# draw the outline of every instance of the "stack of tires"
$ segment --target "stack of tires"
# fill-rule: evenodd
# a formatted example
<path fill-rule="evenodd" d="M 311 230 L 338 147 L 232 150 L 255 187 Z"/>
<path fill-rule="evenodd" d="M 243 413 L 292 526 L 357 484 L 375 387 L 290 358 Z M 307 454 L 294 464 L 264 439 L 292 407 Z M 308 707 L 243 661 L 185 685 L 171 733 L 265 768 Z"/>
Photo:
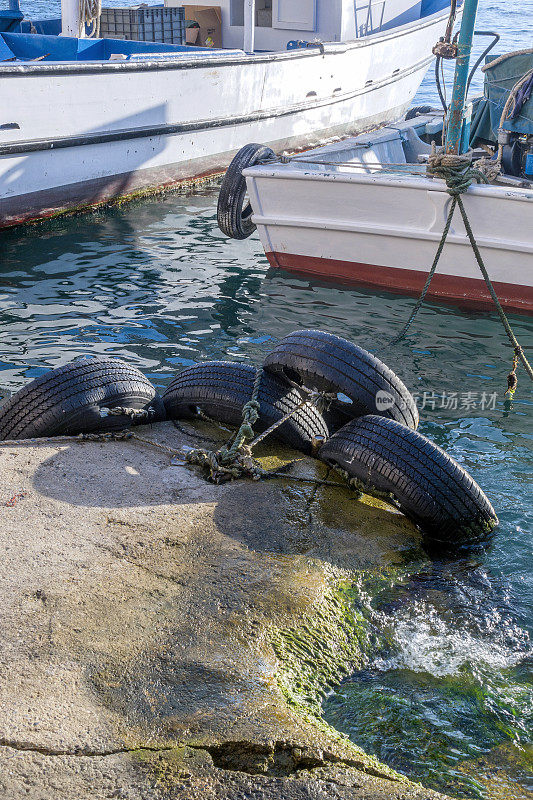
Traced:
<path fill-rule="evenodd" d="M 427 541 L 455 547 L 481 542 L 499 522 L 487 497 L 465 470 L 439 447 L 417 432 L 419 418 L 414 398 L 398 376 L 374 355 L 342 338 L 317 330 L 296 331 L 281 340 L 264 361 L 259 393 L 260 413 L 256 431 L 261 433 L 292 410 L 296 412 L 272 434 L 294 448 L 310 453 L 313 441 L 320 437 L 326 440 L 319 452 L 319 458 L 346 474 L 369 493 L 386 494 L 423 532 Z M 185 369 L 168 388 L 163 397 L 168 418 L 192 418 L 202 415 L 233 426 L 240 425 L 242 406 L 251 399 L 256 371 L 249 366 L 228 362 L 208 362 Z M 322 392 L 335 397 L 321 414 L 314 405 L 299 406 L 307 395 L 302 390 Z"/>
<path fill-rule="evenodd" d="M 261 373 L 258 397 L 260 412 L 254 431 L 258 434 L 283 420 L 272 435 L 301 452 L 316 453 L 316 441 L 323 441 L 317 456 L 343 473 L 368 493 L 384 494 L 420 527 L 428 541 L 457 547 L 483 541 L 499 521 L 489 501 L 475 481 L 439 447 L 417 432 L 419 418 L 414 398 L 396 374 L 373 354 L 339 337 L 317 330 L 302 330 L 283 338 L 265 359 Z M 50 371 L 23 388 L 0 407 L 0 441 L 121 430 L 136 422 L 205 417 L 236 427 L 241 424 L 243 407 L 252 397 L 257 374 L 255 368 L 239 363 L 218 361 L 197 364 L 182 371 L 160 398 L 150 381 L 135 368 L 116 359 L 97 358 L 75 362 Z M 327 395 L 326 410 L 320 411 L 316 404 L 302 402 L 311 395 Z"/>

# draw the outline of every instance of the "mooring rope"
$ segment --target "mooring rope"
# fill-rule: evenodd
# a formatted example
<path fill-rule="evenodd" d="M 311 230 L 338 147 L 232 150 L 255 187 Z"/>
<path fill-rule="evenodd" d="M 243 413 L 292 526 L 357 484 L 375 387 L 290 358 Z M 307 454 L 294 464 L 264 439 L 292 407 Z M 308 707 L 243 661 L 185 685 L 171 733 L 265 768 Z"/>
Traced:
<path fill-rule="evenodd" d="M 253 458 L 252 449 L 274 432 L 306 405 L 314 405 L 320 410 L 325 409 L 336 395 L 309 391 L 303 388 L 300 390 L 308 396 L 254 439 L 254 427 L 259 418 L 260 410 L 259 394 L 263 372 L 261 367 L 256 373 L 251 398 L 243 407 L 241 426 L 235 435 L 231 437 L 228 443 L 217 450 L 200 449 L 179 450 L 144 437 L 129 429 L 115 431 L 88 433 L 0 441 L 0 447 L 50 443 L 54 445 L 77 442 L 105 442 L 135 440 L 160 450 L 172 457 L 178 457 L 185 463 L 202 467 L 206 472 L 209 480 L 217 484 L 244 477 L 257 481 L 263 478 L 284 477 L 297 480 L 296 477 L 285 476 L 278 470 L 264 470 L 258 462 Z M 152 407 L 140 410 L 122 407 L 108 408 L 102 407 L 100 411 L 102 417 L 115 416 L 126 417 L 137 423 L 149 423 L 157 413 Z M 218 422 L 201 413 L 200 418 L 213 422 Z M 319 436 L 315 443 L 319 444 Z"/>
<path fill-rule="evenodd" d="M 189 451 L 184 457 L 187 462 L 201 467 L 209 473 L 209 479 L 216 483 L 219 483 L 246 475 L 254 480 L 260 480 L 264 472 L 253 458 L 251 452 L 251 448 L 246 444 L 254 438 L 254 427 L 259 417 L 260 412 L 259 393 L 263 373 L 263 369 L 258 369 L 255 378 L 251 398 L 244 406 L 242 412 L 242 423 L 237 433 L 233 438 L 231 445 L 226 444 L 218 450 L 209 450 L 200 448 Z"/>
<path fill-rule="evenodd" d="M 432 265 L 423 289 L 407 322 L 401 332 L 388 344 L 393 345 L 401 341 L 408 332 L 424 301 L 437 268 L 450 228 L 457 205 L 462 217 L 466 232 L 479 267 L 508 337 L 514 349 L 514 367 L 508 377 L 508 393 L 513 394 L 516 389 L 516 368 L 519 358 L 529 376 L 533 381 L 533 370 L 513 331 L 493 286 L 473 232 L 461 195 L 465 193 L 473 182 L 487 183 L 499 173 L 499 164 L 485 159 L 476 161 L 474 166 L 470 155 L 447 154 L 443 152 L 437 153 L 434 147 L 428 161 L 428 174 L 442 179 L 446 182 L 447 190 L 452 197 L 452 201 L 441 239 Z"/>
<path fill-rule="evenodd" d="M 104 407 L 100 408 L 100 413 L 102 417 L 113 416 L 124 416 L 137 423 L 144 422 L 148 422 L 156 416 L 157 412 L 152 406 L 147 409 L 137 409 L 122 407 L 115 407 L 111 409 Z"/>
<path fill-rule="evenodd" d="M 216 484 L 243 477 L 248 477 L 255 481 L 277 474 L 263 469 L 253 457 L 253 449 L 284 424 L 305 406 L 314 406 L 320 411 L 324 410 L 337 395 L 315 392 L 298 386 L 297 391 L 306 395 L 298 404 L 254 439 L 254 427 L 259 418 L 260 410 L 259 394 L 263 372 L 261 367 L 256 374 L 251 399 L 243 407 L 243 421 L 236 435 L 230 440 L 231 445 L 226 445 L 216 451 L 200 448 L 188 451 L 185 455 L 186 462 L 203 468 L 207 473 L 208 479 Z"/>
<path fill-rule="evenodd" d="M 82 37 L 85 32 L 85 26 L 90 25 L 92 29 L 89 35 L 91 37 L 98 37 L 100 30 L 101 4 L 101 0 L 79 0 L 79 36 Z"/>
<path fill-rule="evenodd" d="M 97 442 L 126 441 L 132 439 L 137 436 L 130 429 L 124 430 L 95 433 L 84 433 L 72 435 L 63 435 L 43 437 L 35 437 L 20 439 L 0 440 L 0 447 L 26 446 L 30 445 L 53 444 L 54 446 L 68 443 L 83 442 Z"/>

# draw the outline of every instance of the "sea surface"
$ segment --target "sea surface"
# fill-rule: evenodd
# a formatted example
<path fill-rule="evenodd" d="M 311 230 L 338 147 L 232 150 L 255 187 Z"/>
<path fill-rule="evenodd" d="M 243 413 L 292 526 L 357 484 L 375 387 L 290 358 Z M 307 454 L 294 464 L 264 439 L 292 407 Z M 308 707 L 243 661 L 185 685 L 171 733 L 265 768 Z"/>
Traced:
<path fill-rule="evenodd" d="M 385 347 L 413 309 L 413 299 L 318 283 L 270 269 L 256 235 L 242 244 L 226 240 L 216 227 L 216 188 L 185 195 L 170 195 L 0 234 L 0 395 L 11 393 L 45 371 L 79 357 L 101 354 L 117 356 L 139 366 L 162 390 L 183 366 L 217 358 L 259 364 L 274 342 L 297 327 L 320 328 L 344 336 L 378 353 L 395 369 L 420 400 L 421 431 L 441 445 L 480 481 L 502 521 L 489 550 L 443 562 L 412 551 L 394 574 L 363 575 L 355 593 L 373 636 L 364 669 L 348 678 L 324 703 L 325 718 L 359 745 L 413 778 L 455 796 L 494 800 L 533 799 L 533 594 L 532 387 L 522 370 L 513 410 L 504 409 L 503 396 L 512 355 L 496 314 L 468 312 L 431 303 L 423 307 L 407 339 L 391 349 Z M 531 2 L 482 2 L 478 28 L 500 30 L 503 41 L 496 52 L 530 45 L 533 20 Z M 524 347 L 533 346 L 532 320 L 513 315 L 511 322 Z M 59 2 L 23 2 L 24 11 L 37 17 L 59 13 Z M 419 102 L 436 102 L 430 76 L 419 94 Z"/>

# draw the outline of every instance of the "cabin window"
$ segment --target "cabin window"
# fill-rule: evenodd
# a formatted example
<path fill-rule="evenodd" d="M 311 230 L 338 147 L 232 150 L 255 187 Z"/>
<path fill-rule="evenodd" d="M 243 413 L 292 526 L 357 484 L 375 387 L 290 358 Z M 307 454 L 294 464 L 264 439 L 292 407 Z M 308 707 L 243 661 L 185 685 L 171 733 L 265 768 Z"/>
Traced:
<path fill-rule="evenodd" d="M 316 0 L 273 0 L 273 28 L 287 29 L 299 31 L 316 31 Z"/>
<path fill-rule="evenodd" d="M 272 0 L 256 0 L 256 17 L 255 21 L 256 27 L 272 27 Z M 230 14 L 231 26 L 244 26 L 244 0 L 231 0 Z"/>

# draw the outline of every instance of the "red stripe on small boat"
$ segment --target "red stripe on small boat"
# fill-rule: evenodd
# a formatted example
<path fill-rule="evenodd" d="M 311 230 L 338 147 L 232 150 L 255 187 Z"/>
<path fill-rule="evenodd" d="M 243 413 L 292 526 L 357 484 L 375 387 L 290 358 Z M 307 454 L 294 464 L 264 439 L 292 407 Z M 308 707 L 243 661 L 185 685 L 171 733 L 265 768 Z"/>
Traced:
<path fill-rule="evenodd" d="M 392 292 L 418 296 L 424 287 L 427 276 L 427 272 L 314 257 L 270 252 L 267 257 L 272 267 L 279 268 L 327 281 L 385 289 Z M 495 307 L 484 280 L 440 274 L 436 272 L 426 296 L 442 302 L 448 302 L 463 306 L 482 308 Z M 515 312 L 533 314 L 533 287 L 493 281 L 494 288 L 502 306 Z"/>

